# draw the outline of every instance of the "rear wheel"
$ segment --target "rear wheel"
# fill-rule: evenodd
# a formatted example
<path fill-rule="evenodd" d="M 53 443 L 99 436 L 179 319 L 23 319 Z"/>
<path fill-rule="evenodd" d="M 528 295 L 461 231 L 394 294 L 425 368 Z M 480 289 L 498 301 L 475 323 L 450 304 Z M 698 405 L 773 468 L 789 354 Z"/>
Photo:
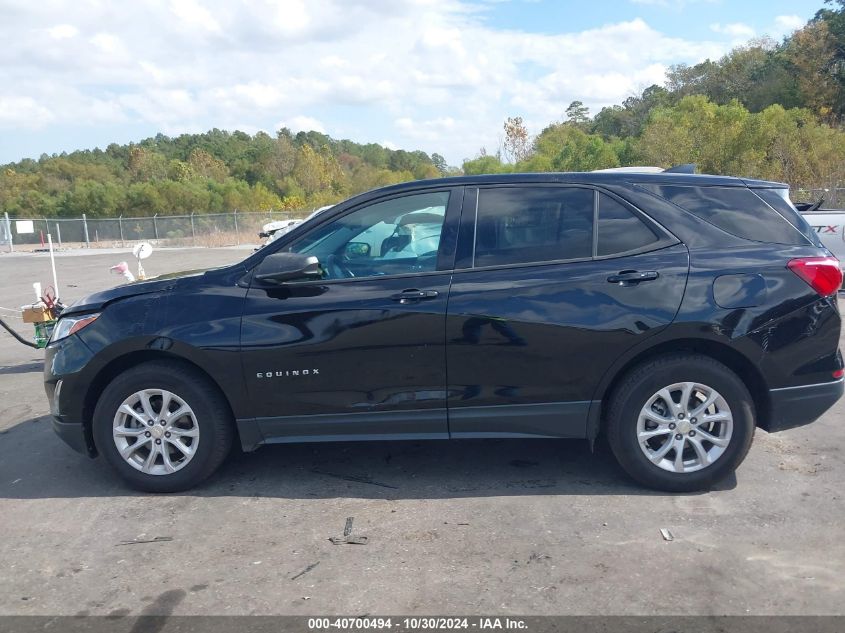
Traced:
<path fill-rule="evenodd" d="M 98 450 L 126 481 L 135 488 L 151 492 L 174 492 L 191 488 L 206 478 L 218 468 L 230 450 L 234 434 L 228 406 L 216 386 L 189 366 L 178 362 L 155 361 L 131 368 L 114 379 L 103 392 L 94 412 L 93 431 Z"/>
<path fill-rule="evenodd" d="M 640 366 L 623 379 L 611 398 L 607 418 L 608 441 L 620 465 L 635 479 L 646 486 L 667 491 L 691 491 L 705 489 L 732 473 L 744 459 L 752 441 L 755 424 L 753 402 L 747 389 L 737 375 L 725 366 L 711 358 L 695 354 L 677 354 L 652 360 Z"/>

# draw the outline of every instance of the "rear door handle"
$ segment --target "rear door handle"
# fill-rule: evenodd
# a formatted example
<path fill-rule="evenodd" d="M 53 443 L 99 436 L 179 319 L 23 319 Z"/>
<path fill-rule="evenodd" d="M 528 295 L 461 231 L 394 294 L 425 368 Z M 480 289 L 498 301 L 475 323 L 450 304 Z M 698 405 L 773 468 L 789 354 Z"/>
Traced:
<path fill-rule="evenodd" d="M 656 280 L 659 276 L 658 272 L 654 271 L 640 271 L 626 270 L 614 275 L 609 276 L 607 279 L 608 282 L 626 286 L 635 285 L 641 282 Z"/>
<path fill-rule="evenodd" d="M 391 300 L 404 304 L 430 299 L 433 299 L 439 296 L 438 291 L 428 290 L 408 289 L 390 296 Z"/>

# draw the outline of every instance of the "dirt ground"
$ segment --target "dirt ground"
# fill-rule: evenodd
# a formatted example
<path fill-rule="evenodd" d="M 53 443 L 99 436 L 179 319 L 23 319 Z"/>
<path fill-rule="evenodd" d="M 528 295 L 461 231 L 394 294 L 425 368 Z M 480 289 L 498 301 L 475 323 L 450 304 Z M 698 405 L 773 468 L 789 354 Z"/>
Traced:
<path fill-rule="evenodd" d="M 660 494 L 638 488 L 621 473 L 602 444 L 593 455 L 585 442 L 524 440 L 281 445 L 232 456 L 216 476 L 191 493 L 156 496 L 125 489 L 102 460 L 91 460 L 70 450 L 52 433 L 41 378 L 43 354 L 0 334 L 0 614 L 78 615 L 199 614 L 655 614 L 845 614 L 845 557 L 843 487 L 845 468 L 845 402 L 812 425 L 771 436 L 759 430 L 750 454 L 734 478 L 705 494 Z M 61 296 L 68 301 L 121 281 L 106 269 L 131 255 L 118 251 L 62 254 L 57 259 Z M 49 259 L 43 254 L 1 254 L 0 259 L 0 307 L 16 307 L 31 301 L 31 282 L 50 282 Z M 247 255 L 244 249 L 159 250 L 144 264 L 149 274 L 230 263 Z M 348 517 L 354 517 L 352 534 L 369 537 L 366 545 L 333 545 L 328 538 L 342 535 Z M 675 540 L 663 540 L 661 528 L 670 530 Z M 14 324 L 28 336 L 30 325 Z"/>

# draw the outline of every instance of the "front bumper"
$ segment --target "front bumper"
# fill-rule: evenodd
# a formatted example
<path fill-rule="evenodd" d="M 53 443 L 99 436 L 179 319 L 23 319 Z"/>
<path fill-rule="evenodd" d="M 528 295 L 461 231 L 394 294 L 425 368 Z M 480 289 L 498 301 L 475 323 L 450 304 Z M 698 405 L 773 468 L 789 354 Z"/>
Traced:
<path fill-rule="evenodd" d="M 87 389 L 88 381 L 80 378 L 81 371 L 92 357 L 91 351 L 75 334 L 50 345 L 45 350 L 44 385 L 53 420 L 52 425 L 54 430 L 61 439 L 76 451 L 94 457 L 97 453 L 92 437 L 90 425 L 85 423 L 84 408 L 84 395 Z"/>
<path fill-rule="evenodd" d="M 845 379 L 840 379 L 832 382 L 770 390 L 771 413 L 766 423 L 760 422 L 760 427 L 769 432 L 776 432 L 811 423 L 817 419 L 836 403 L 845 392 Z"/>
<path fill-rule="evenodd" d="M 67 444 L 76 451 L 90 457 L 95 457 L 97 453 L 90 434 L 83 424 L 63 421 L 60 417 L 53 416 L 52 423 L 53 429 L 60 438 Z"/>

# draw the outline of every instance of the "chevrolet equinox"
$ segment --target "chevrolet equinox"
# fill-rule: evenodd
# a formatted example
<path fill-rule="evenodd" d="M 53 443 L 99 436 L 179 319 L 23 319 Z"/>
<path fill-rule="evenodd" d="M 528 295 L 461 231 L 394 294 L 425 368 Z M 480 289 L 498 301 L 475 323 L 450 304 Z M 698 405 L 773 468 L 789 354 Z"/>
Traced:
<path fill-rule="evenodd" d="M 843 361 L 838 348 L 840 325 L 837 296 L 843 282 L 839 266 L 792 204 L 785 184 L 729 177 L 665 172 L 626 172 L 471 176 L 400 184 L 358 195 L 311 219 L 236 265 L 157 278 L 94 293 L 64 310 L 46 351 L 45 384 L 57 433 L 74 448 L 90 456 L 102 455 L 132 487 L 163 493 L 191 488 L 219 468 L 236 439 L 246 452 L 268 443 L 325 441 L 472 438 L 605 438 L 622 468 L 640 484 L 672 492 L 705 489 L 734 471 L 745 457 L 757 426 L 771 432 L 813 422 L 843 394 Z"/>

